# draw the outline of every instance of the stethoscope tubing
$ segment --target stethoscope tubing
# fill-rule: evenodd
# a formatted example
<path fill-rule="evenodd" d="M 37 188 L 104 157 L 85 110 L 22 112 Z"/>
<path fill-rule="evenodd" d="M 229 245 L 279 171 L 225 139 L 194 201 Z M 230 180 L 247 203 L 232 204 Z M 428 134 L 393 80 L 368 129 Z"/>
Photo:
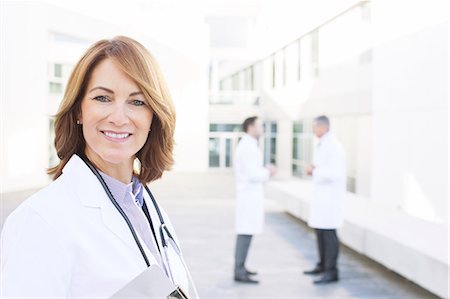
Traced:
<path fill-rule="evenodd" d="M 168 244 L 164 232 L 167 234 L 168 238 L 180 259 L 185 271 L 192 286 L 196 298 L 199 298 L 198 293 L 189 270 L 186 265 L 184 258 L 180 249 L 173 236 L 168 229 L 158 205 L 147 185 L 143 184 L 146 190 L 151 199 L 159 218 L 160 224 L 160 228 L 159 228 L 163 250 L 164 253 L 160 252 L 164 256 L 166 268 L 170 279 L 174 284 L 175 282 L 170 263 L 168 251 Z M 126 214 L 115 199 L 103 178 L 95 167 L 91 164 L 86 156 L 80 153 L 80 157 L 97 178 L 101 184 L 108 196 L 108 197 L 114 206 L 119 212 L 127 224 L 140 251 L 147 266 L 150 267 L 151 265 L 134 228 L 131 223 L 131 222 Z"/>

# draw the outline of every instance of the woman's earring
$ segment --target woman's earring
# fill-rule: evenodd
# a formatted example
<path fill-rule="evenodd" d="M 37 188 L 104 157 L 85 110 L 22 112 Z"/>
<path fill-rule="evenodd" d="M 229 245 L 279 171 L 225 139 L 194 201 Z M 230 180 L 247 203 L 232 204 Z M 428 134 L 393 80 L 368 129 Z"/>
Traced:
<path fill-rule="evenodd" d="M 77 120 L 76 122 L 78 125 L 81 124 L 80 120 Z"/>

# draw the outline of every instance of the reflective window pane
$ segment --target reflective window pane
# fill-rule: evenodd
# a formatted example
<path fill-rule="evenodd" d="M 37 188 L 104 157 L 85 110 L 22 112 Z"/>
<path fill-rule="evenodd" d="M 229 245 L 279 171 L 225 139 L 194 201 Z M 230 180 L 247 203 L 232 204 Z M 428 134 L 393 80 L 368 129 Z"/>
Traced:
<path fill-rule="evenodd" d="M 220 139 L 218 138 L 210 138 L 209 141 L 209 167 L 219 167 L 220 165 Z"/>

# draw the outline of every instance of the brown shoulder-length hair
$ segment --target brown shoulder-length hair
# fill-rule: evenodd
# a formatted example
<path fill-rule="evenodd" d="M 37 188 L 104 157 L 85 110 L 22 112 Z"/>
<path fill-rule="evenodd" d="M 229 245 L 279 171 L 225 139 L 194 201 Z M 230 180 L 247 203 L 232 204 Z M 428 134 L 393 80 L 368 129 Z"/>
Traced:
<path fill-rule="evenodd" d="M 155 59 L 144 46 L 129 37 L 119 36 L 110 39 L 101 40 L 93 44 L 81 58 L 75 66 L 69 78 L 63 99 L 55 116 L 55 148 L 60 161 L 58 165 L 47 169 L 47 173 L 52 176 L 54 180 L 60 176 L 64 167 L 73 154 L 84 154 L 86 143 L 83 135 L 81 126 L 76 123 L 81 111 L 81 102 L 84 97 L 93 70 L 101 61 L 107 58 L 111 59 L 132 79 L 136 82 L 154 113 L 150 132 L 144 145 L 136 154 L 138 169 L 134 168 L 134 173 L 144 185 L 161 177 L 164 171 L 170 169 L 173 164 L 173 153 L 175 121 L 176 117 L 173 103 L 161 71 Z"/>

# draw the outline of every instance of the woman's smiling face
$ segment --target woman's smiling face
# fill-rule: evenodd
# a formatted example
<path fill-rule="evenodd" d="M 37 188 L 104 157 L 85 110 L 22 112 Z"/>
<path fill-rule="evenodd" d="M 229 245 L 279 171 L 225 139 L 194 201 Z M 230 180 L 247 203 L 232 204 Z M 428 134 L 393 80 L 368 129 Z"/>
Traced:
<path fill-rule="evenodd" d="M 136 154 L 144 145 L 148 136 L 153 116 L 153 112 L 137 84 L 118 67 L 114 63 L 112 59 L 106 58 L 97 65 L 93 71 L 87 87 L 85 96 L 82 100 L 80 121 L 82 125 L 83 135 L 86 141 L 86 150 L 97 155 L 106 162 L 117 164 L 133 160 Z"/>

